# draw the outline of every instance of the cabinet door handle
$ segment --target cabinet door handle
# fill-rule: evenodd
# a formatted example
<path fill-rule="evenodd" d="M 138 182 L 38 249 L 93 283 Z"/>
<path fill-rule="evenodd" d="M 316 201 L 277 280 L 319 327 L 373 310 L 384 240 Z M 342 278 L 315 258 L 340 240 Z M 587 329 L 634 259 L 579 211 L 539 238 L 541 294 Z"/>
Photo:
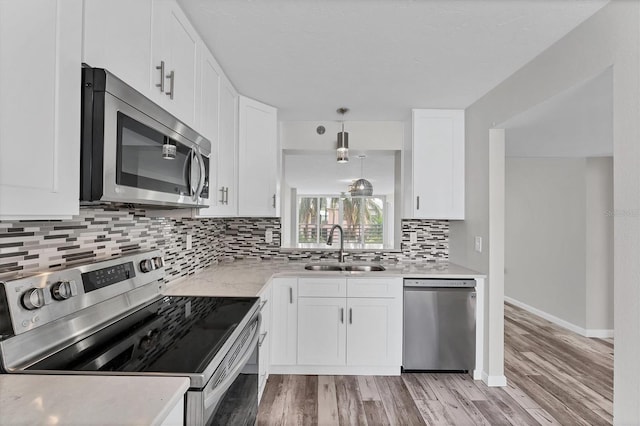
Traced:
<path fill-rule="evenodd" d="M 352 308 L 349 308 L 349 324 L 352 324 L 353 322 Z"/>
<path fill-rule="evenodd" d="M 221 197 L 220 202 L 221 204 L 225 204 L 225 191 L 224 187 L 221 187 L 220 191 L 221 193 Z"/>
<path fill-rule="evenodd" d="M 340 322 L 343 323 L 344 323 L 344 308 L 340 308 Z"/>
<path fill-rule="evenodd" d="M 169 91 L 165 93 L 172 101 L 174 98 L 174 91 L 175 75 L 175 71 L 171 71 L 167 77 L 165 78 L 170 80 L 169 87 Z"/>
<path fill-rule="evenodd" d="M 275 208 L 276 206 L 276 195 L 275 193 L 272 197 L 272 207 Z"/>
<path fill-rule="evenodd" d="M 269 332 L 265 332 L 261 334 L 258 341 L 258 347 L 262 347 L 264 341 L 268 333 Z"/>
<path fill-rule="evenodd" d="M 290 304 L 293 304 L 293 288 L 291 287 L 290 286 L 289 291 Z"/>
<path fill-rule="evenodd" d="M 160 65 L 161 66 L 156 66 L 155 68 L 160 71 L 160 83 L 157 83 L 155 86 L 160 88 L 160 92 L 164 92 L 165 82 L 165 62 L 161 60 Z"/>
<path fill-rule="evenodd" d="M 229 195 L 229 187 L 226 187 L 225 190 L 225 200 L 224 204 L 227 205 L 228 205 Z"/>
<path fill-rule="evenodd" d="M 417 196 L 416 199 L 416 210 L 419 210 L 420 208 L 420 196 Z"/>

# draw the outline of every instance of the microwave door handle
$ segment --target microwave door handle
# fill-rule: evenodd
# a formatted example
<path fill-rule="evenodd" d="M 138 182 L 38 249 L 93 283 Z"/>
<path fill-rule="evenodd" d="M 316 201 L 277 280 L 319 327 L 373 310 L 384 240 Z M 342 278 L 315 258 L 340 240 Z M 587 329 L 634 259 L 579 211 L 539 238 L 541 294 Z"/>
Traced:
<path fill-rule="evenodd" d="M 206 172 L 206 170 L 204 160 L 202 156 L 199 152 L 196 151 L 196 155 L 198 159 L 198 162 L 200 170 L 200 176 L 198 182 L 196 194 L 196 198 L 200 198 L 202 192 L 207 179 Z"/>
<path fill-rule="evenodd" d="M 196 178 L 195 174 L 196 170 L 201 175 L 200 167 L 196 168 L 195 163 L 200 161 L 197 156 L 196 150 L 192 149 L 190 153 L 189 174 L 188 173 L 189 179 L 189 183 L 190 195 L 194 200 L 197 196 L 197 190 L 201 179 L 200 175 Z"/>

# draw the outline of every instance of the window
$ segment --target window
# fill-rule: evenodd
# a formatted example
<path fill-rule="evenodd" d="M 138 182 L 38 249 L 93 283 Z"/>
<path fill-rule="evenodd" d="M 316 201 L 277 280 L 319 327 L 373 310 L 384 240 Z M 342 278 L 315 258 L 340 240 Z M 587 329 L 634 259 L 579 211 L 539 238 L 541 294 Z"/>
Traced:
<path fill-rule="evenodd" d="M 329 196 L 299 196 L 297 200 L 297 234 L 296 246 L 301 247 L 325 247 L 329 231 L 334 224 L 340 224 L 344 232 L 344 241 L 345 247 L 354 248 L 382 248 L 387 243 L 384 223 L 385 211 L 385 198 L 380 196 L 366 197 L 343 197 L 331 195 Z"/>

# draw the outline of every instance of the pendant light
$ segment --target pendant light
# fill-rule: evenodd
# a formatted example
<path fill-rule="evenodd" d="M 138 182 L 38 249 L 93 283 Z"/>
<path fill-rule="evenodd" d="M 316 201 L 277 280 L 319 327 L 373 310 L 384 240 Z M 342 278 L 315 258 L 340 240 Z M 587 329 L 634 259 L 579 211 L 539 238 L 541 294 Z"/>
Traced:
<path fill-rule="evenodd" d="M 373 186 L 369 181 L 364 178 L 364 173 L 363 166 L 366 155 L 357 155 L 361 162 L 361 178 L 352 183 L 349 190 L 352 197 L 365 196 L 372 196 L 373 192 Z"/>
<path fill-rule="evenodd" d="M 349 160 L 348 154 L 349 142 L 349 133 L 344 131 L 344 116 L 350 109 L 342 107 L 337 109 L 337 112 L 342 115 L 342 131 L 337 133 L 337 163 L 347 163 Z"/>

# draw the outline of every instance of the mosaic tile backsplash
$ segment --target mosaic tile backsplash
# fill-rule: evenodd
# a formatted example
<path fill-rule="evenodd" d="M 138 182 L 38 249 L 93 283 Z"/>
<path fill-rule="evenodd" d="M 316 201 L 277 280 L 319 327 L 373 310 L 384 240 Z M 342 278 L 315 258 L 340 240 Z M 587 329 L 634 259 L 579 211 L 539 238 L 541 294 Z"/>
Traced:
<path fill-rule="evenodd" d="M 278 218 L 238 218 L 208 219 L 160 218 L 147 216 L 145 210 L 102 209 L 81 209 L 79 216 L 63 221 L 0 221 L 0 277 L 11 275 L 17 271 L 32 272 L 63 268 L 95 259 L 103 259 L 138 250 L 161 249 L 165 254 L 168 281 L 191 274 L 221 260 L 247 258 L 305 260 L 327 259 L 336 256 L 333 250 L 280 250 L 281 223 Z M 352 252 L 351 260 L 381 260 L 396 261 L 400 260 L 431 261 L 448 259 L 449 225 L 447 221 L 429 220 L 402 220 L 402 244 L 400 249 L 391 251 Z M 265 233 L 268 228 L 273 232 L 273 241 L 266 244 Z M 417 243 L 411 244 L 409 238 L 410 232 L 417 232 Z M 187 235 L 192 235 L 192 247 L 187 251 Z"/>

